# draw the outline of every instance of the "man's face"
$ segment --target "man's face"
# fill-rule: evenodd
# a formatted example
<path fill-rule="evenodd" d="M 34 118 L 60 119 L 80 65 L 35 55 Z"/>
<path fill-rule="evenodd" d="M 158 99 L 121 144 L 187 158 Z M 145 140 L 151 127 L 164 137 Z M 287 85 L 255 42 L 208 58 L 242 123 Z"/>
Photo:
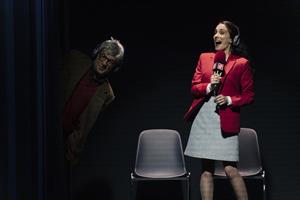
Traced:
<path fill-rule="evenodd" d="M 98 76 L 103 76 L 107 74 L 112 70 L 115 63 L 115 58 L 113 56 L 109 55 L 104 52 L 103 53 L 99 53 L 97 57 L 94 62 L 94 69 Z"/>

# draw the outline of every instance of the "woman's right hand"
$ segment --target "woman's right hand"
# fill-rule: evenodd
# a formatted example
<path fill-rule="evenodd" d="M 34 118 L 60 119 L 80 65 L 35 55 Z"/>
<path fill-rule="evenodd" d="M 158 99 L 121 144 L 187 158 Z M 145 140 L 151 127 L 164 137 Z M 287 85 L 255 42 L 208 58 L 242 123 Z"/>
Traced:
<path fill-rule="evenodd" d="M 221 76 L 216 73 L 213 73 L 210 79 L 211 79 L 211 84 L 216 84 L 220 82 L 221 78 Z"/>

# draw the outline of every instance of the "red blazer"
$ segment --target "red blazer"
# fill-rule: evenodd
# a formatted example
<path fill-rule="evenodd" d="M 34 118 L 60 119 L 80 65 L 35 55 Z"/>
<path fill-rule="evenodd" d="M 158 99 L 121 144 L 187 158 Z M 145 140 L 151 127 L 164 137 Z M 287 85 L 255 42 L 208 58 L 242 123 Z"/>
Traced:
<path fill-rule="evenodd" d="M 221 85 L 219 93 L 225 96 L 230 96 L 232 100 L 232 105 L 228 106 L 222 107 L 219 111 L 221 126 L 222 131 L 227 134 L 237 134 L 240 130 L 240 109 L 241 107 L 251 103 L 254 101 L 254 86 L 252 70 L 247 59 L 237 56 L 231 54 L 229 57 L 225 66 L 225 74 L 221 81 Z M 214 62 L 215 53 L 202 53 L 199 57 L 198 63 L 193 77 L 192 82 L 191 92 L 195 99 L 193 101 L 190 107 L 184 116 L 184 121 L 193 121 L 199 110 L 202 106 L 206 98 L 212 94 L 206 94 L 206 90 L 207 86 L 210 82 L 210 78 L 212 74 L 212 69 Z"/>

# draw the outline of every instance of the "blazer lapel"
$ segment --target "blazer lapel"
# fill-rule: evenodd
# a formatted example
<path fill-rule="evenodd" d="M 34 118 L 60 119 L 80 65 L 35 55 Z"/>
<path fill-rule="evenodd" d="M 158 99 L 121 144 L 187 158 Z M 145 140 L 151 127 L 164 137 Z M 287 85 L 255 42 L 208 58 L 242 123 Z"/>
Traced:
<path fill-rule="evenodd" d="M 222 77 L 221 82 L 224 83 L 225 79 L 226 81 L 227 76 L 229 73 L 233 68 L 236 62 L 236 58 L 234 57 L 229 57 L 227 64 L 225 66 L 225 75 Z M 222 89 L 224 84 L 223 83 L 220 89 Z"/>
<path fill-rule="evenodd" d="M 234 65 L 236 61 L 236 59 L 229 59 L 228 63 L 225 65 L 225 76 L 227 76 L 227 75 L 230 71 Z"/>

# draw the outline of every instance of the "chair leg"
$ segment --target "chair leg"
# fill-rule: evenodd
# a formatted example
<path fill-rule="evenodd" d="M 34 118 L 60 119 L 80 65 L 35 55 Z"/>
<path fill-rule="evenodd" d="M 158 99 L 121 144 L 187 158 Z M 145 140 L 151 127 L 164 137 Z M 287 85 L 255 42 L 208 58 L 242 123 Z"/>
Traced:
<path fill-rule="evenodd" d="M 130 190 L 131 195 L 130 195 L 132 200 L 135 200 L 136 198 L 136 192 L 137 184 L 135 180 L 133 179 L 131 179 L 131 192 Z"/>
<path fill-rule="evenodd" d="M 190 176 L 187 181 L 187 200 L 190 200 L 191 191 L 190 182 Z"/>
<path fill-rule="evenodd" d="M 262 187 L 263 191 L 263 200 L 266 200 L 267 199 L 266 192 L 267 194 L 266 188 L 267 190 L 266 185 L 266 181 L 265 172 L 263 169 L 262 174 L 263 188 Z"/>
<path fill-rule="evenodd" d="M 183 200 L 190 200 L 191 198 L 191 191 L 190 182 L 191 178 L 187 176 L 185 180 L 181 180 L 181 190 L 186 194 L 181 197 L 185 199 Z M 139 191 L 138 184 L 139 186 L 139 181 L 132 177 L 131 180 L 131 185 L 130 192 L 131 200 L 136 200 L 136 198 L 139 198 Z M 184 184 L 182 183 L 185 182 Z"/>
<path fill-rule="evenodd" d="M 266 200 L 267 199 L 266 194 L 267 190 L 266 192 L 266 188 L 265 179 L 263 179 L 263 199 Z"/>
<path fill-rule="evenodd" d="M 190 200 L 190 193 L 191 195 L 190 190 L 191 192 L 190 187 L 190 181 L 188 177 L 184 180 L 181 180 L 182 196 L 183 200 Z"/>

